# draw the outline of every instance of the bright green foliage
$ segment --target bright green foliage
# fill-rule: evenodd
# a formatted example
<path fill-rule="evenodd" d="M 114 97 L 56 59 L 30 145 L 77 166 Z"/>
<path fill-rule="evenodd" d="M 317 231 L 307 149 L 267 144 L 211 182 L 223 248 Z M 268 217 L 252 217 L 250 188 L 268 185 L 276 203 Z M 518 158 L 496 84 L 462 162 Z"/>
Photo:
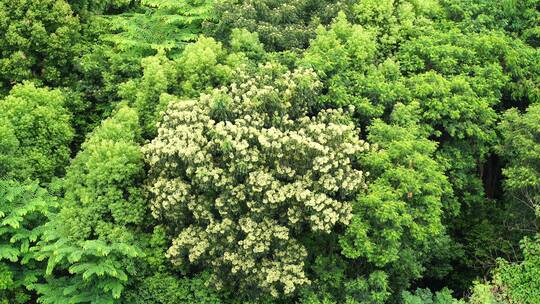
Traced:
<path fill-rule="evenodd" d="M 509 37 L 500 31 L 482 29 L 477 32 L 443 23 L 425 28 L 418 37 L 402 44 L 397 54 L 404 72 L 411 73 L 418 73 L 433 70 L 443 75 L 471 75 L 473 80 L 480 80 L 483 86 L 476 85 L 482 94 L 489 92 L 482 87 L 493 85 L 493 95 L 505 101 L 509 99 L 514 103 L 519 103 L 526 98 L 530 103 L 540 100 L 539 88 L 540 80 L 538 76 L 539 50 L 529 47 L 519 40 Z M 495 69 L 500 69 L 503 75 L 497 75 L 498 71 Z M 484 79 L 489 79 L 489 81 L 482 81 Z"/>
<path fill-rule="evenodd" d="M 175 67 L 177 71 L 178 85 L 176 92 L 184 97 L 192 98 L 196 98 L 203 93 L 209 93 L 215 88 L 230 84 L 234 79 L 238 79 L 238 74 L 256 69 L 257 63 L 253 60 L 264 58 L 266 55 L 256 33 L 251 33 L 246 30 L 233 30 L 231 35 L 230 50 L 223 47 L 222 43 L 210 38 L 202 36 L 194 43 L 187 46 L 181 56 L 175 60 Z"/>
<path fill-rule="evenodd" d="M 46 226 L 47 230 L 40 248 L 40 256 L 48 260 L 47 273 L 47 284 L 40 285 L 37 289 L 41 295 L 40 300 L 44 303 L 111 303 L 119 298 L 129 279 L 129 275 L 135 272 L 138 259 L 143 253 L 137 246 L 137 236 L 134 232 L 137 226 L 143 223 L 146 209 L 139 185 L 144 175 L 141 151 L 136 142 L 140 137 L 137 112 L 132 109 L 123 106 L 91 134 L 67 171 L 67 175 L 63 183 L 65 197 L 62 210 Z"/>
<path fill-rule="evenodd" d="M 22 184 L 12 181 L 0 180 L 0 303 L 4 304 L 11 303 L 27 303 L 31 298 L 30 291 L 43 273 L 43 268 L 34 260 L 35 254 L 32 249 L 44 231 L 41 226 L 57 203 L 53 197 L 49 196 L 46 190 L 38 187 L 36 183 Z"/>
<path fill-rule="evenodd" d="M 515 237 L 509 237 L 500 227 L 507 216 L 504 211 L 485 196 L 494 197 L 498 189 L 493 180 L 498 178 L 496 164 L 486 164 L 493 150 L 497 137 L 495 126 L 498 116 L 497 110 L 508 104 L 525 104 L 534 100 L 535 76 L 529 76 L 532 70 L 519 66 L 531 59 L 524 54 L 530 54 L 523 45 L 517 44 L 500 32 L 468 33 L 457 28 L 443 28 L 432 29 L 418 37 L 402 44 L 397 54 L 403 74 L 409 77 L 405 83 L 410 92 L 410 99 L 419 101 L 422 109 L 422 122 L 427 125 L 432 136 L 441 143 L 437 156 L 452 184 L 456 199 L 461 204 L 460 217 L 448 224 L 450 232 L 457 236 L 457 241 L 463 244 L 466 254 L 460 262 L 463 269 L 471 265 L 488 270 L 494 263 L 497 256 L 514 254 Z M 473 279 L 472 275 L 466 271 L 461 271 L 454 283 Z M 467 287 L 455 285 L 461 289 Z"/>
<path fill-rule="evenodd" d="M 0 92 L 9 90 L 10 87 L 25 80 L 42 80 L 48 84 L 61 84 L 64 78 L 69 74 L 73 55 L 73 45 L 77 42 L 79 24 L 77 18 L 73 16 L 70 6 L 64 0 L 1 0 L 0 5 Z"/>
<path fill-rule="evenodd" d="M 151 207 L 154 215 L 177 233 L 167 254 L 174 263 L 186 269 L 201 266 L 210 270 L 218 287 L 239 290 L 239 294 L 253 299 L 270 293 L 273 297 L 293 295 L 298 288 L 310 283 L 303 269 L 307 251 L 300 241 L 303 236 L 332 233 L 336 227 L 349 223 L 351 216 L 352 202 L 364 188 L 364 173 L 357 167 L 356 156 L 369 147 L 358 139 L 357 131 L 340 111 L 325 111 L 312 118 L 305 116 L 318 91 L 319 83 L 312 70 L 299 70 L 283 74 L 277 73 L 281 68 L 268 63 L 256 77 L 242 76 L 239 82 L 200 97 L 199 101 L 172 101 L 160 124 L 157 137 L 145 148 L 147 161 L 151 168 L 150 192 L 152 197 Z"/>
<path fill-rule="evenodd" d="M 483 199 L 483 193 L 481 177 L 476 174 L 479 166 L 485 159 L 490 147 L 495 143 L 495 124 L 497 116 L 494 107 L 498 101 L 497 97 L 492 95 L 497 92 L 495 87 L 497 82 L 490 79 L 478 79 L 465 76 L 455 76 L 445 77 L 435 72 L 428 72 L 413 77 L 406 82 L 414 99 L 419 101 L 421 110 L 420 116 L 430 135 L 442 142 L 437 156 L 447 171 L 448 175 L 452 181 L 454 192 L 459 193 L 462 202 L 470 206 L 481 203 Z M 494 69 L 495 75 L 500 75 L 500 71 Z M 488 95 L 483 97 L 480 93 Z"/>
<path fill-rule="evenodd" d="M 211 12 L 215 0 L 188 0 L 184 1 L 166 0 L 141 0 L 144 6 L 156 8 L 160 13 L 163 9 L 160 20 L 165 20 L 166 25 L 167 24 L 173 25 L 180 29 L 173 33 L 177 35 L 181 35 L 175 38 L 185 42 L 197 40 L 196 39 L 201 31 L 202 23 L 212 18 Z M 168 31 L 162 31 L 166 33 Z"/>
<path fill-rule="evenodd" d="M 123 99 L 128 100 L 133 107 L 137 109 L 144 137 L 150 137 L 156 133 L 156 126 L 158 119 L 158 114 L 165 109 L 167 100 L 166 96 L 161 95 L 167 93 L 171 88 L 173 80 L 176 75 L 173 63 L 161 54 L 155 56 L 147 57 L 142 60 L 143 72 L 143 76 L 139 79 L 134 79 L 122 84 L 120 95 Z"/>
<path fill-rule="evenodd" d="M 457 140 L 466 140 L 476 145 L 476 151 L 470 152 L 481 155 L 485 155 L 487 151 L 486 145 L 494 140 L 495 136 L 493 129 L 496 117 L 496 113 L 493 107 L 497 102 L 496 98 L 490 94 L 486 96 L 479 95 L 475 90 L 476 80 L 462 76 L 450 77 L 446 78 L 435 72 L 429 72 L 414 77 L 408 80 L 407 84 L 411 89 L 414 99 L 419 100 L 422 111 L 421 117 L 424 122 L 428 123 L 430 134 L 439 137 L 448 136 Z M 485 90 L 491 90 L 491 83 Z M 500 72 L 495 69 L 495 73 Z"/>
<path fill-rule="evenodd" d="M 200 37 L 200 39 L 195 43 L 188 45 L 185 50 L 177 61 L 178 76 L 180 81 L 182 95 L 193 98 L 197 97 L 202 92 L 210 91 L 213 88 L 218 87 L 231 77 L 234 68 L 228 65 L 232 58 L 229 55 L 220 42 L 216 42 L 213 38 Z"/>
<path fill-rule="evenodd" d="M 499 148 L 500 152 L 508 162 L 507 166 L 502 170 L 505 177 L 504 186 L 508 190 L 509 198 L 517 200 L 522 204 L 528 207 L 528 211 L 540 217 L 540 104 L 536 104 L 529 107 L 525 113 L 521 115 L 517 110 L 513 109 L 506 112 L 500 125 L 500 130 L 502 134 L 502 143 Z"/>
<path fill-rule="evenodd" d="M 345 106 L 354 105 L 356 110 L 366 116 L 380 116 L 384 108 L 368 98 L 365 89 L 370 81 L 371 76 L 368 71 L 381 74 L 374 64 L 377 48 L 374 35 L 359 25 L 354 25 L 349 23 L 344 13 L 340 13 L 327 30 L 321 26 L 317 29 L 317 37 L 311 41 L 309 49 L 305 52 L 300 64 L 315 69 L 319 75 L 323 76 L 328 87 L 328 92 L 321 101 L 325 105 Z"/>
<path fill-rule="evenodd" d="M 500 101 L 508 76 L 504 75 L 499 60 L 506 43 L 497 35 L 465 35 L 457 31 L 446 32 L 437 30 L 403 45 L 399 53 L 402 70 L 408 74 L 412 72 L 418 75 L 411 76 L 406 83 L 411 92 L 411 98 L 420 101 L 422 110 L 422 121 L 430 125 L 430 133 L 446 142 L 442 143 L 450 150 L 443 153 L 456 153 L 452 149 L 467 149 L 463 144 L 471 147 L 471 151 L 463 151 L 481 162 L 496 137 L 493 130 L 496 117 L 495 107 Z M 474 162 L 468 162 L 474 167 L 468 170 L 475 170 Z M 458 187 L 458 191 L 467 191 Z"/>
<path fill-rule="evenodd" d="M 144 213 L 144 205 L 138 185 L 144 175 L 142 168 L 142 155 L 137 144 L 140 134 L 138 123 L 138 116 L 135 110 L 122 106 L 111 118 L 103 122 L 101 126 L 91 133 L 83 145 L 82 150 L 72 162 L 68 170 L 64 184 L 66 200 L 82 207 L 98 208 L 107 207 L 106 213 L 110 213 L 116 223 L 123 225 L 141 223 Z M 93 226 L 95 230 L 100 226 L 90 219 L 103 220 L 100 215 L 90 210 L 77 214 L 86 220 L 79 221 L 84 225 Z M 71 227 L 72 232 L 78 231 L 78 235 L 82 237 L 88 237 L 94 233 L 101 234 L 97 231 L 91 231 L 77 227 Z M 73 224 L 77 223 L 77 219 L 73 219 Z"/>
<path fill-rule="evenodd" d="M 253 59 L 264 57 L 265 54 L 256 34 L 252 34 L 245 30 L 236 30 L 231 36 L 231 52 L 224 48 L 222 44 L 213 39 L 202 36 L 194 43 L 187 46 L 182 54 L 175 62 L 175 67 L 177 71 L 178 84 L 176 91 L 182 96 L 189 98 L 196 98 L 203 93 L 209 93 L 215 88 L 230 84 L 234 79 L 238 79 L 238 74 L 247 72 L 249 70 L 254 70 L 256 65 L 252 60 Z"/>
<path fill-rule="evenodd" d="M 431 26 L 436 16 L 440 14 L 440 7 L 437 0 L 422 0 L 424 1 L 410 0 L 401 1 L 393 0 L 365 0 L 361 1 L 354 1 L 352 8 L 352 16 L 356 22 L 375 34 L 377 41 L 379 51 L 386 56 L 391 55 L 400 44 L 405 41 L 411 36 L 415 36 Z"/>
<path fill-rule="evenodd" d="M 164 111 L 170 99 L 175 99 L 170 93 L 175 93 L 185 97 L 194 98 L 205 92 L 210 92 L 213 88 L 228 84 L 232 81 L 233 75 L 254 65 L 249 59 L 264 56 L 264 51 L 256 35 L 243 30 L 234 31 L 232 42 L 234 46 L 230 54 L 221 44 L 213 39 L 202 36 L 194 43 L 187 46 L 180 57 L 173 61 L 166 58 L 163 53 L 142 59 L 143 75 L 140 79 L 133 79 L 120 85 L 121 90 L 119 95 L 124 99 L 129 101 L 139 112 L 144 137 L 149 138 L 156 135 L 156 125 L 160 112 Z"/>
<path fill-rule="evenodd" d="M 446 288 L 440 291 L 439 291 L 434 294 L 428 289 L 418 289 L 413 293 L 406 291 L 402 293 L 402 303 L 405 304 L 465 304 L 465 302 L 452 298 L 451 291 Z M 492 304 L 490 303 L 482 302 L 482 304 Z"/>
<path fill-rule="evenodd" d="M 517 226 L 526 229 L 533 229 L 537 234 L 534 239 L 526 238 L 521 242 L 524 258 L 520 263 L 512 264 L 502 260 L 496 272 L 496 284 L 500 286 L 508 297 L 517 303 L 531 304 L 540 301 L 540 227 L 539 223 L 540 215 L 540 104 L 535 104 L 530 106 L 524 114 L 520 114 L 517 110 L 513 109 L 506 112 L 500 125 L 500 130 L 502 134 L 502 143 L 499 148 L 501 153 L 507 160 L 507 166 L 502 170 L 505 177 L 504 185 L 508 195 L 507 199 L 515 204 L 513 213 L 517 213 Z"/>
<path fill-rule="evenodd" d="M 13 127 L 10 121 L 3 117 L 0 121 L 0 178 L 4 178 L 12 174 L 13 170 L 20 166 L 19 162 L 21 161 L 17 156 L 17 152 L 19 148 L 19 142 L 15 134 Z"/>
<path fill-rule="evenodd" d="M 340 241 L 344 255 L 350 258 L 363 258 L 377 267 L 387 266 L 395 285 L 393 289 L 406 287 L 412 279 L 420 278 L 423 271 L 423 262 L 429 258 L 434 243 L 441 242 L 444 235 L 444 229 L 442 223 L 443 211 L 448 211 L 449 206 L 443 206 L 443 198 L 451 193 L 449 184 L 444 175 L 443 169 L 433 158 L 437 146 L 435 142 L 428 140 L 418 124 L 418 103 L 409 106 L 397 105 L 392 115 L 390 125 L 377 119 L 369 128 L 368 140 L 380 149 L 371 151 L 362 157 L 362 162 L 370 172 L 373 179 L 369 185 L 368 195 L 359 197 L 354 207 L 354 216 L 344 236 Z"/>
<path fill-rule="evenodd" d="M 448 208 L 447 219 L 456 214 L 458 203 L 462 208 L 460 218 L 452 222 L 450 230 L 459 231 L 460 241 L 466 244 L 468 255 L 464 264 L 479 263 L 481 267 L 488 267 L 497 255 L 511 253 L 513 245 L 508 245 L 498 226 L 504 218 L 504 212 L 484 197 L 496 193 L 496 169 L 485 165 L 497 140 L 495 129 L 499 108 L 514 104 L 525 105 L 538 99 L 539 74 L 537 70 L 538 52 L 500 32 L 492 31 L 474 32 L 437 20 L 444 8 L 435 1 L 360 1 L 354 4 L 348 18 L 341 13 L 328 28 L 319 28 L 316 37 L 298 62 L 302 66 L 313 67 L 322 77 L 327 94 L 322 96 L 320 108 L 354 105 L 360 126 L 369 126 L 375 117 L 389 122 L 389 114 L 396 103 L 419 103 L 420 109 L 416 114 L 419 128 L 440 144 L 433 155 L 440 164 L 440 169 L 451 182 L 455 196 L 447 195 L 443 197 Z"/>
<path fill-rule="evenodd" d="M 177 55 L 187 42 L 195 41 L 201 32 L 202 23 L 210 17 L 213 0 L 187 0 L 183 1 L 167 0 L 141 0 L 141 7 L 139 12 L 129 13 L 113 16 L 111 18 L 113 28 L 117 33 L 107 37 L 107 40 L 111 41 L 121 49 L 138 52 L 149 51 L 165 51 L 172 56 Z"/>
<path fill-rule="evenodd" d="M 55 267 L 59 268 L 56 263 L 72 265 L 67 268 L 69 276 L 48 279 L 47 284 L 37 285 L 36 289 L 41 295 L 39 301 L 46 304 L 59 303 L 112 303 L 119 298 L 129 277 L 124 269 L 134 268 L 129 259 L 136 259 L 141 253 L 127 243 L 110 244 L 97 240 L 90 240 L 74 244 L 67 241 L 63 243 L 56 243 L 52 246 L 43 248 L 44 253 L 50 250 L 54 254 L 49 261 L 47 268 L 46 275 L 51 276 Z"/>
<path fill-rule="evenodd" d="M 242 53 L 250 59 L 259 60 L 263 59 L 265 55 L 264 46 L 260 41 L 258 33 L 254 32 L 252 33 L 245 29 L 233 29 L 230 36 L 230 47 L 233 52 L 238 53 Z"/>
<path fill-rule="evenodd" d="M 236 28 L 245 29 L 251 32 L 257 32 L 266 49 L 272 51 L 279 51 L 307 47 L 309 39 L 313 37 L 318 24 L 328 24 L 340 9 L 347 9 L 347 1 L 325 0 L 296 0 L 292 1 L 274 0 L 245 0 L 239 1 L 231 0 L 218 1 L 214 6 L 214 15 L 211 23 L 208 27 L 208 32 L 219 40 L 227 41 L 232 30 Z"/>
<path fill-rule="evenodd" d="M 61 91 L 37 87 L 32 83 L 26 83 L 15 86 L 7 97 L 0 101 L 0 121 L 4 122 L 0 128 L 0 132 L 6 136 L 0 139 L 1 149 L 7 153 L 0 156 L 0 169 L 5 176 L 21 179 L 39 179 L 43 181 L 49 181 L 53 176 L 61 174 L 69 159 L 70 153 L 69 145 L 73 136 L 73 131 L 70 124 L 71 116 L 65 107 L 65 98 Z"/>
<path fill-rule="evenodd" d="M 504 61 L 507 68 L 512 78 L 512 82 L 508 84 L 508 89 L 510 93 L 512 101 L 511 107 L 516 106 L 525 107 L 531 104 L 540 102 L 540 48 L 530 48 L 519 41 L 515 41 L 512 48 L 508 52 Z"/>
<path fill-rule="evenodd" d="M 467 302 L 471 304 L 503 304 L 514 303 L 513 301 L 507 298 L 504 294 L 503 290 L 496 286 L 486 283 L 482 283 L 475 281 L 471 290 L 471 296 L 469 297 Z"/>
<path fill-rule="evenodd" d="M 496 270 L 495 281 L 512 303 L 534 304 L 540 302 L 540 237 L 533 240 L 526 238 L 522 241 L 522 248 L 524 255 L 524 260 L 516 264 L 511 264 L 505 261 L 500 261 L 500 265 Z"/>

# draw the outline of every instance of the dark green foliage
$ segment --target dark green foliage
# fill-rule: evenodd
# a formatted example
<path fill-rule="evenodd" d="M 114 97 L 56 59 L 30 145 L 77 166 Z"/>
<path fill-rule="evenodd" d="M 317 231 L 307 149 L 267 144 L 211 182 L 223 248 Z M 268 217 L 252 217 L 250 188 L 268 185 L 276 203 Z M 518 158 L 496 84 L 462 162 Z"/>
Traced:
<path fill-rule="evenodd" d="M 77 131 L 81 142 L 85 136 L 104 119 L 110 115 L 116 104 L 121 99 L 119 95 L 119 85 L 131 79 L 142 77 L 141 58 L 154 54 L 153 50 L 140 53 L 124 50 L 114 43 L 106 41 L 106 37 L 111 34 L 112 20 L 94 16 L 86 21 L 83 25 L 82 33 L 84 38 L 77 46 L 80 54 L 76 60 L 75 71 L 79 79 L 72 89 L 75 99 L 80 99 L 82 104 L 74 113 L 78 122 Z"/>
<path fill-rule="evenodd" d="M 43 274 L 44 266 L 35 261 L 36 252 L 32 250 L 44 231 L 42 225 L 50 214 L 58 205 L 56 199 L 49 195 L 46 190 L 39 187 L 36 183 L 22 184 L 14 181 L 0 180 L 0 303 L 10 303 L 17 304 L 28 303 L 33 297 L 31 291 L 38 280 Z"/>
<path fill-rule="evenodd" d="M 78 13 L 83 17 L 89 17 L 93 14 L 100 14 L 108 12 L 115 12 L 119 10 L 133 5 L 135 1 L 133 0 L 67 0 L 74 12 Z"/>
<path fill-rule="evenodd" d="M 128 291 L 124 302 L 131 304 L 175 304 L 179 303 L 210 304 L 218 304 L 222 303 L 216 292 L 207 286 L 207 276 L 200 276 L 192 279 L 184 278 L 180 279 L 173 275 L 163 274 L 156 274 L 150 277 L 145 278 L 143 282 L 138 285 L 136 290 Z"/>
<path fill-rule="evenodd" d="M 299 303 L 310 304 L 328 304 L 332 303 L 365 304 L 379 304 L 386 303 L 391 293 L 388 284 L 388 277 L 383 271 L 376 271 L 365 277 L 358 276 L 348 269 L 346 261 L 337 256 L 331 257 L 318 256 L 312 266 L 313 275 L 316 279 L 310 288 L 304 289 L 300 298 Z"/>
<path fill-rule="evenodd" d="M 418 289 L 413 293 L 406 291 L 402 293 L 402 298 L 403 304 L 460 304 L 464 304 L 464 302 L 454 299 L 451 294 L 451 291 L 446 288 L 440 291 L 439 291 L 434 294 L 428 289 Z M 487 302 L 482 304 L 488 304 Z"/>
<path fill-rule="evenodd" d="M 76 61 L 76 71 L 80 80 L 73 89 L 84 102 L 76 114 L 81 118 L 77 130 L 82 137 L 111 113 L 116 103 L 123 99 L 131 101 L 138 99 L 138 103 L 145 103 L 145 110 L 140 112 L 144 136 L 154 128 L 148 119 L 159 112 L 156 105 L 152 105 L 161 93 L 166 93 L 162 89 L 169 86 L 161 83 L 148 91 L 144 84 L 141 92 L 135 89 L 147 66 L 152 65 L 146 57 L 158 55 L 161 62 L 178 56 L 187 44 L 198 37 L 201 23 L 209 16 L 210 2 L 190 1 L 161 1 L 147 0 L 138 5 L 128 1 L 119 0 L 111 2 L 119 8 L 111 15 L 100 15 L 90 14 L 86 16 L 82 25 L 82 41 L 76 46 L 80 54 Z M 160 76 L 146 75 L 147 86 L 158 80 Z M 87 1 L 78 1 L 76 3 L 97 9 L 97 6 Z M 176 73 L 173 65 L 168 65 L 165 74 L 172 75 Z M 156 68 L 148 68 L 147 74 L 153 74 Z M 109 1 L 100 1 L 104 5 L 110 5 Z M 135 97 L 141 94 L 145 96 Z"/>
<path fill-rule="evenodd" d="M 526 42 L 536 47 L 540 46 L 540 1 L 536 0 L 524 0 L 520 1 L 510 0 L 497 1 L 481 0 L 460 0 L 456 1 L 450 0 L 442 0 L 441 3 L 444 6 L 446 15 L 450 20 L 459 22 L 459 26 L 476 31 L 484 28 L 493 29 L 504 29 L 510 34 L 521 38 Z"/>
<path fill-rule="evenodd" d="M 232 0 L 217 1 L 214 7 L 214 15 L 212 21 L 208 26 L 208 32 L 219 40 L 227 41 L 234 28 L 245 29 L 251 32 L 256 32 L 267 50 L 274 51 L 280 51 L 307 47 L 309 39 L 314 36 L 316 27 L 320 24 L 328 24 L 340 9 L 347 9 L 347 1 L 325 0 L 296 0 L 292 1 L 274 0 L 265 0 L 261 1 L 245 0 L 238 1 Z"/>
<path fill-rule="evenodd" d="M 31 80 L 42 81 L 47 84 L 63 84 L 70 71 L 72 64 L 71 60 L 74 55 L 73 47 L 78 38 L 79 21 L 73 14 L 69 5 L 64 0 L 1 0 L 0 5 L 0 93 L 7 91 L 12 86 L 25 80 Z"/>

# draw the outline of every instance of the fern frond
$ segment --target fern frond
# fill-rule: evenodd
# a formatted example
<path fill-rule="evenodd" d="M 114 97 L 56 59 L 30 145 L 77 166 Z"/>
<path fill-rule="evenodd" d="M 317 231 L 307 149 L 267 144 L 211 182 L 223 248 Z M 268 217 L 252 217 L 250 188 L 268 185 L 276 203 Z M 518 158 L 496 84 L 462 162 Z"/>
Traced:
<path fill-rule="evenodd" d="M 156 51 L 163 50 L 174 53 L 183 49 L 187 43 L 196 40 L 201 32 L 201 27 L 203 22 L 211 18 L 213 0 L 191 1 L 161 0 L 143 0 L 141 4 L 147 8 L 143 13 L 127 13 L 115 16 L 105 17 L 108 18 L 113 29 L 113 33 L 104 36 L 103 39 L 112 43 L 124 51 L 134 50 L 152 50 Z"/>

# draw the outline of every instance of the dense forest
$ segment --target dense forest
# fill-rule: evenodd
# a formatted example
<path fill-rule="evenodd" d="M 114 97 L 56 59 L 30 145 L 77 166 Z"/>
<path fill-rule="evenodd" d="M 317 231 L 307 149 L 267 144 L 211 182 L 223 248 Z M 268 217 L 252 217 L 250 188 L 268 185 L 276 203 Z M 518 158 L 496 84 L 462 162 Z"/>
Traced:
<path fill-rule="evenodd" d="M 0 0 L 0 304 L 69 304 L 80 303 L 175 304 L 179 303 L 260 304 L 540 304 L 540 0 Z"/>

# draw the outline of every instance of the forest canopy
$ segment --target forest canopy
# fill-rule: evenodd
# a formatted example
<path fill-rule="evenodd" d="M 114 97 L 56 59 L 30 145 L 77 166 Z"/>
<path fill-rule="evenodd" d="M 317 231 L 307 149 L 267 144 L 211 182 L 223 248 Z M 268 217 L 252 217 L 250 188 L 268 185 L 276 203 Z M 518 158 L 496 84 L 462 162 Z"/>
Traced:
<path fill-rule="evenodd" d="M 0 0 L 0 304 L 107 304 L 114 303 L 139 304 L 207 303 L 216 304 L 540 304 L 540 0 Z"/>

